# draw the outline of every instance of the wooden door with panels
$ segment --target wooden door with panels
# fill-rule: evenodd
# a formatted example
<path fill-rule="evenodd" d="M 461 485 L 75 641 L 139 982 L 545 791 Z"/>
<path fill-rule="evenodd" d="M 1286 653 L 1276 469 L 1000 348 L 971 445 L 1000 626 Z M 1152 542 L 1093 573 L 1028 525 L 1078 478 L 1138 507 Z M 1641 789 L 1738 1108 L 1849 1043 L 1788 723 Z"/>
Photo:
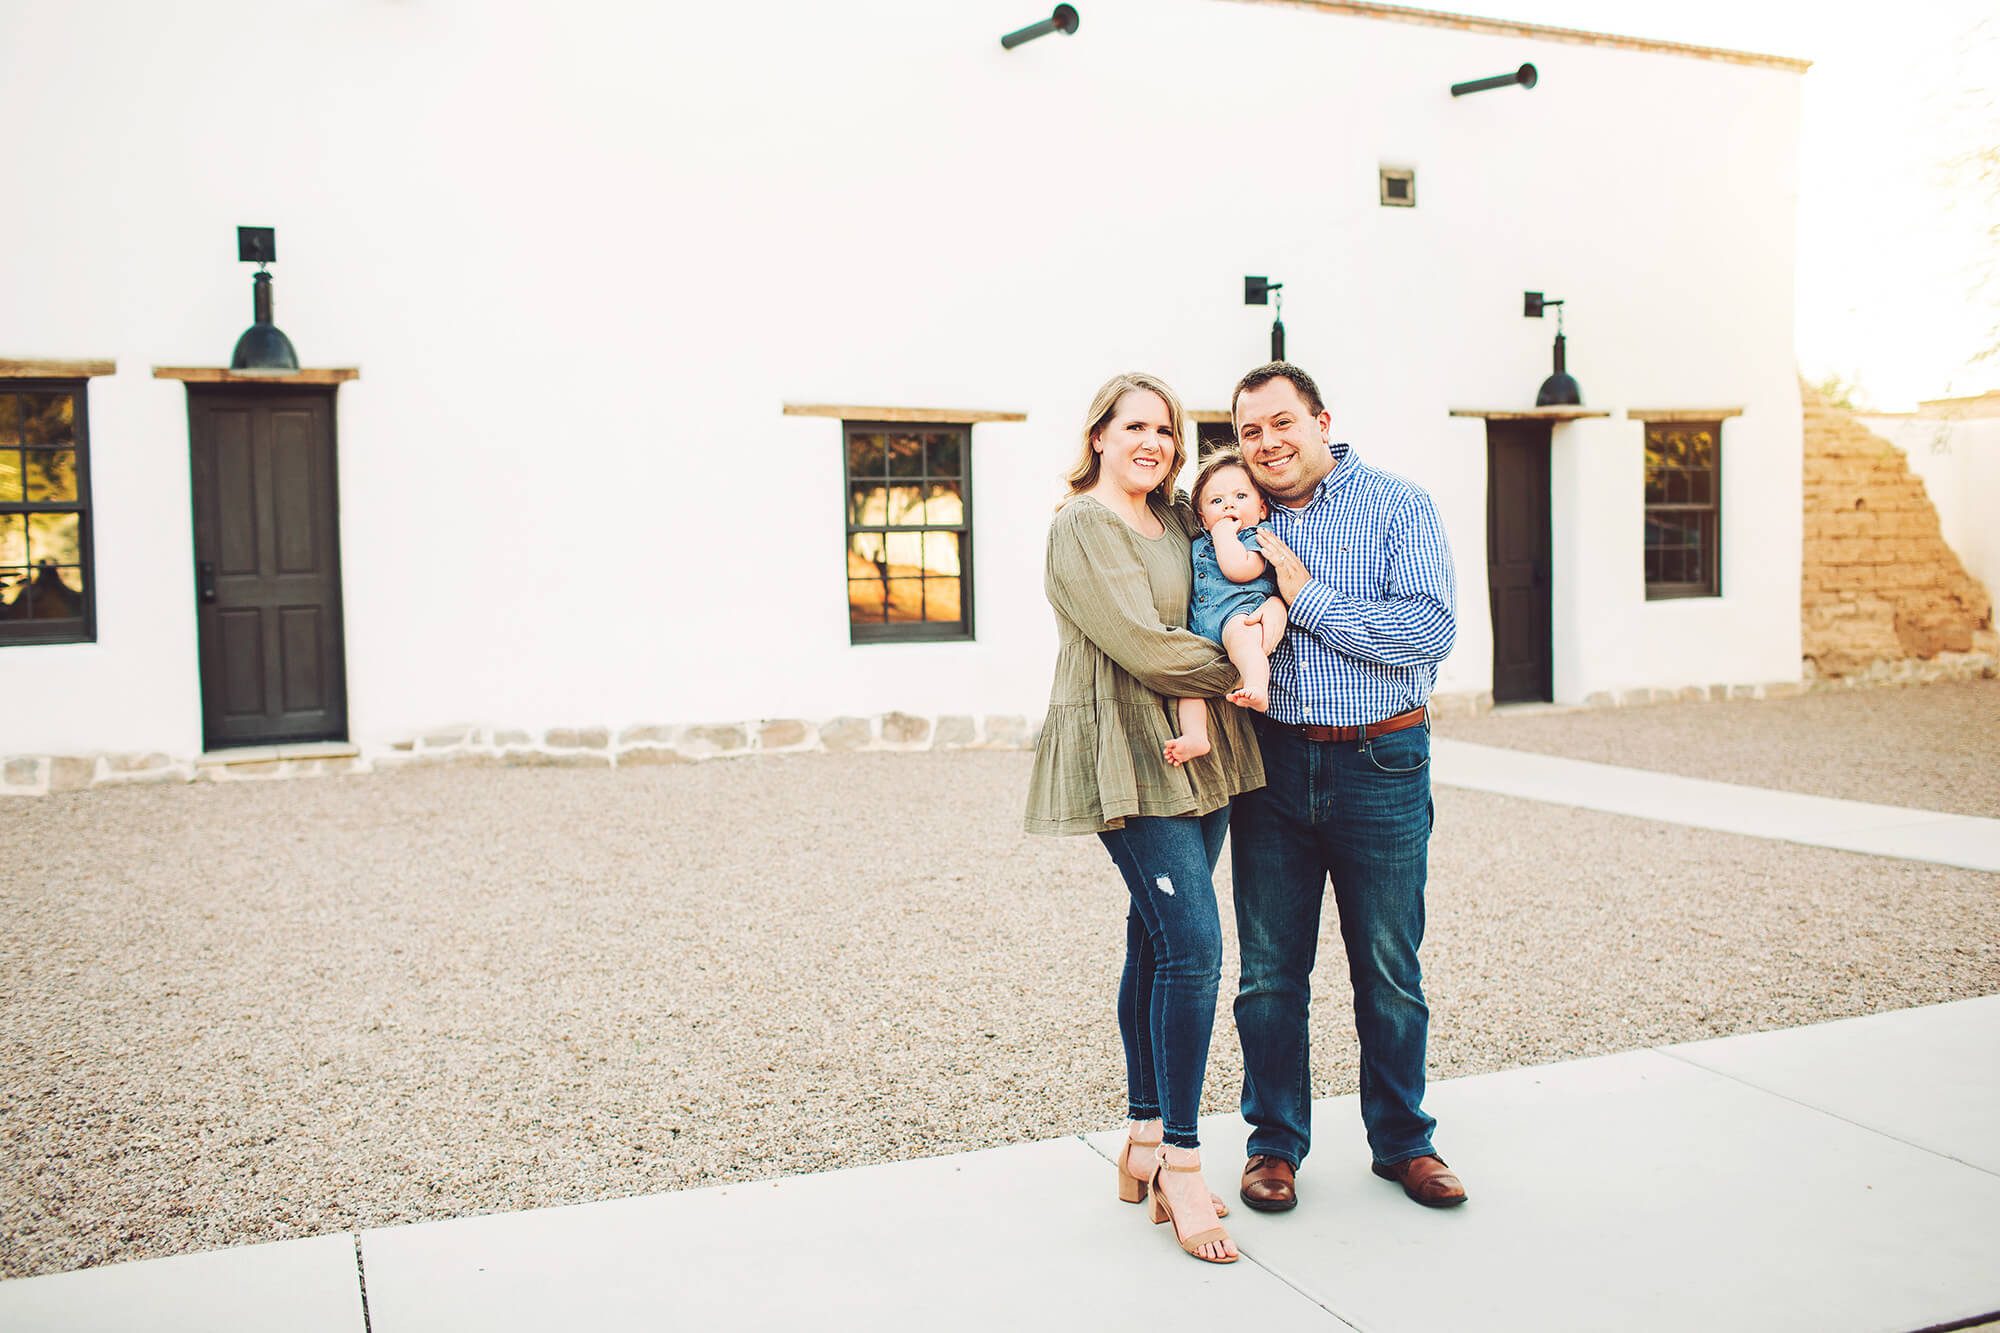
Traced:
<path fill-rule="evenodd" d="M 335 447 L 334 390 L 329 386 L 189 385 L 197 607 L 204 741 L 207 749 L 345 739 L 347 729 Z"/>
<path fill-rule="evenodd" d="M 1552 562 L 1550 472 L 1551 424 L 1546 421 L 1495 420 L 1487 422 L 1488 456 L 1487 564 L 1493 632 L 1493 697 L 1495 704 L 1552 700 Z"/>

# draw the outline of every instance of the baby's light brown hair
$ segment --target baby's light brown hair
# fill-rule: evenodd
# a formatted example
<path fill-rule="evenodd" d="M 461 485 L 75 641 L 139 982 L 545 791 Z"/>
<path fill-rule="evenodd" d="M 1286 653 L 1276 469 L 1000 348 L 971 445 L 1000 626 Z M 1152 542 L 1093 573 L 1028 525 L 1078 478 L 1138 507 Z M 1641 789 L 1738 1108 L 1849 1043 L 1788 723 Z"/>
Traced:
<path fill-rule="evenodd" d="M 1232 446 L 1222 446 L 1205 455 L 1194 484 L 1190 499 L 1196 513 L 1200 513 L 1203 493 L 1216 473 L 1227 467 L 1235 467 L 1242 470 L 1253 488 L 1262 495 L 1239 449 Z M 1269 509 L 1269 497 L 1265 496 L 1265 505 Z"/>

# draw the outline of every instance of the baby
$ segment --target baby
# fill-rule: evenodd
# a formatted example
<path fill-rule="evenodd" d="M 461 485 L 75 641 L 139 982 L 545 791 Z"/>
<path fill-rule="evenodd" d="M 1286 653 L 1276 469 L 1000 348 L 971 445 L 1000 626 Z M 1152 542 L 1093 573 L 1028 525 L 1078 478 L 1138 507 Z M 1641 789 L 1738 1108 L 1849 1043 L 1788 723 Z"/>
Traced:
<path fill-rule="evenodd" d="M 1287 616 L 1265 558 L 1256 550 L 1256 526 L 1268 516 L 1268 509 L 1237 451 L 1223 448 L 1211 455 L 1198 474 L 1193 494 L 1194 510 L 1205 531 L 1194 539 L 1192 550 L 1194 581 L 1189 613 L 1190 630 L 1221 645 L 1242 676 L 1242 685 L 1228 696 L 1230 702 L 1262 712 L 1268 710 L 1269 656 L 1283 637 Z M 1181 697 L 1174 702 L 1181 734 L 1168 743 L 1163 754 L 1170 765 L 1178 765 L 1210 752 L 1206 699 Z"/>

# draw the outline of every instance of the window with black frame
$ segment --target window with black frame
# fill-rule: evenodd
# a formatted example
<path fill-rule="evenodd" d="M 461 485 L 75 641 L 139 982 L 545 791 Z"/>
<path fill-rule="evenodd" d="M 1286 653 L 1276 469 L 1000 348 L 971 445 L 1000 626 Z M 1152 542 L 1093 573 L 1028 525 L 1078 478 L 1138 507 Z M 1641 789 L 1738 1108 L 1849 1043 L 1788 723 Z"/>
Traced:
<path fill-rule="evenodd" d="M 970 425 L 904 425 L 851 421 L 844 423 L 847 584 L 851 643 L 959 640 L 973 638 Z"/>
<path fill-rule="evenodd" d="M 0 380 L 0 645 L 93 642 L 95 635 L 90 544 L 86 381 L 46 380 Z"/>
<path fill-rule="evenodd" d="M 1645 516 L 1644 567 L 1647 599 L 1720 596 L 1720 421 L 1692 422 L 1648 421 L 1645 436 Z"/>

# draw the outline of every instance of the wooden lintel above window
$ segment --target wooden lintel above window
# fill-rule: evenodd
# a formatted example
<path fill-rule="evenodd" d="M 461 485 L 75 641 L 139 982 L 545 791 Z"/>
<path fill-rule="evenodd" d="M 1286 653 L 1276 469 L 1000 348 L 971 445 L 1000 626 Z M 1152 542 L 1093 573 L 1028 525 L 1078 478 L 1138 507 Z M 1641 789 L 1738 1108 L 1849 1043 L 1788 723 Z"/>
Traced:
<path fill-rule="evenodd" d="M 1220 410 L 1199 410 L 1189 409 L 1185 414 L 1189 420 L 1199 424 L 1216 424 L 1233 425 L 1233 419 L 1230 411 Z"/>
<path fill-rule="evenodd" d="M 110 359 L 0 359 L 0 379 L 76 379 L 112 376 L 116 373 L 116 362 Z"/>
<path fill-rule="evenodd" d="M 782 408 L 785 415 L 837 418 L 843 420 L 911 424 L 965 424 L 987 422 L 1021 422 L 1026 420 L 1026 413 L 987 410 L 902 407 L 873 405 L 785 403 Z"/>
<path fill-rule="evenodd" d="M 1667 423 L 1709 422 L 1740 416 L 1744 410 L 1741 406 L 1705 408 L 1626 409 L 1626 418 L 1633 420 Z"/>
<path fill-rule="evenodd" d="M 239 370 L 223 367 L 186 367 L 154 366 L 152 374 L 157 379 L 178 380 L 190 383 L 245 383 L 311 385 L 332 385 L 360 378 L 360 369 L 352 367 L 324 368 L 305 368 L 294 370 Z"/>
<path fill-rule="evenodd" d="M 1455 417 L 1507 421 L 1543 421 L 1560 422 L 1591 418 L 1608 418 L 1610 411 L 1579 406 L 1551 406 L 1532 408 L 1480 409 L 1461 408 L 1449 410 L 1449 415 Z"/>

